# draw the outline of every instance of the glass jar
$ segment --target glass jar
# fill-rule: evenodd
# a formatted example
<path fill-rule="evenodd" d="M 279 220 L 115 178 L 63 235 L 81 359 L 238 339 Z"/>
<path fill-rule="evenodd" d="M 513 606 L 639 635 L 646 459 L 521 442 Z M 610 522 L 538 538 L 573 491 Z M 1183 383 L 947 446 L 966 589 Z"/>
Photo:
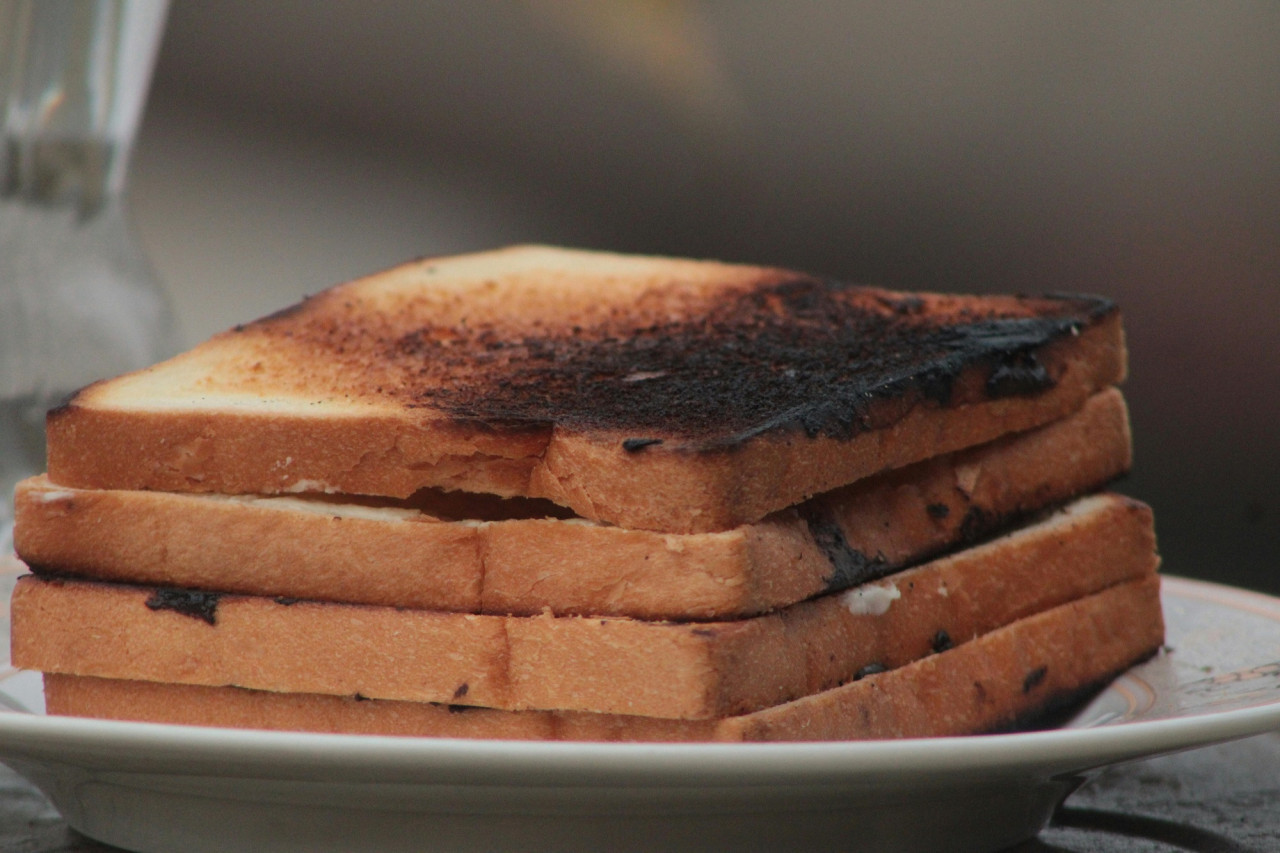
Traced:
<path fill-rule="evenodd" d="M 71 392 L 95 380 L 149 365 L 176 349 L 176 332 L 169 303 L 136 239 L 126 207 L 127 167 L 167 10 L 164 0 L 0 0 L 0 107 L 4 133 L 0 153 L 0 556 L 11 550 L 12 488 L 19 479 L 44 470 L 44 412 Z"/>

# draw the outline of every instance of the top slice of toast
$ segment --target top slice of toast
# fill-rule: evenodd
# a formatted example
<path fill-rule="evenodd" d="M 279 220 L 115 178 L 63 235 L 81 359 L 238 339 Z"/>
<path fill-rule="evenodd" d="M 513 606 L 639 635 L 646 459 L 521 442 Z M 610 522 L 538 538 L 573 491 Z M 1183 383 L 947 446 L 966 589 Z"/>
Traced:
<path fill-rule="evenodd" d="M 274 315 L 227 331 L 166 363 L 89 386 L 49 414 L 49 473 L 55 483 L 78 487 L 257 493 L 337 492 L 404 497 L 426 486 L 551 499 L 587 518 L 666 533 L 724 530 L 866 476 L 1054 420 L 1080 407 L 1090 394 L 1124 378 L 1125 352 L 1119 312 L 1109 301 L 1085 295 L 1035 298 L 902 293 L 847 284 L 773 268 L 525 246 L 457 257 L 421 260 L 326 290 Z"/>

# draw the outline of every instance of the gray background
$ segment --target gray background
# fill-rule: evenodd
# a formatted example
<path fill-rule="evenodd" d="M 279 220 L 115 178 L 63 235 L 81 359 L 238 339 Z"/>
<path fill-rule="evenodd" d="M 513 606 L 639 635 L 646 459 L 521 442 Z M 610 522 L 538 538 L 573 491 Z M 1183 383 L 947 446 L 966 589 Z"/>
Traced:
<path fill-rule="evenodd" d="M 416 256 L 533 241 L 779 264 L 892 287 L 957 291 L 1095 291 L 1115 297 L 1126 313 L 1132 357 L 1128 391 L 1136 434 L 1137 468 L 1122 488 L 1154 504 L 1167 571 L 1280 592 L 1280 451 L 1280 342 L 1280 4 L 1231 2 L 639 2 L 604 4 L 581 0 L 446 3 L 225 1 L 174 5 L 134 163 L 134 209 L 144 241 L 172 293 L 188 343 L 333 283 Z"/>

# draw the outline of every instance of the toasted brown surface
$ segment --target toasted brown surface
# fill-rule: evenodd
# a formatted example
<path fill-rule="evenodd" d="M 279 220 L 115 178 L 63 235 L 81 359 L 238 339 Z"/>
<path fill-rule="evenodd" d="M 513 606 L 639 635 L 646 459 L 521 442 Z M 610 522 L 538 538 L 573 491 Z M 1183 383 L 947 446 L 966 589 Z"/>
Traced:
<path fill-rule="evenodd" d="M 163 365 L 86 388 L 48 419 L 49 464 L 52 481 L 66 486 L 260 494 L 313 490 L 404 497 L 426 486 L 548 498 L 588 518 L 667 533 L 725 530 L 857 479 L 1055 420 L 1124 375 L 1125 355 L 1119 313 L 1109 302 L 1090 297 L 1036 299 L 908 294 L 845 285 L 779 269 L 520 247 L 478 255 L 425 260 L 329 290 L 287 311 L 232 330 Z"/>
<path fill-rule="evenodd" d="M 856 483 L 755 523 L 715 534 L 659 534 L 573 520 L 513 517 L 526 507 L 506 507 L 509 518 L 479 523 L 455 518 L 497 512 L 442 499 L 420 512 L 417 503 L 381 507 L 292 497 L 256 498 L 124 490 L 86 490 L 55 486 L 42 476 L 23 482 L 16 491 L 16 548 L 24 561 L 44 569 L 97 579 L 229 592 L 453 611 L 532 615 L 550 607 L 553 613 L 694 619 L 727 618 L 772 610 L 829 590 L 846 588 L 991 529 L 1000 522 L 1094 489 L 1127 469 L 1130 457 L 1127 418 L 1120 391 L 1113 388 L 1093 396 L 1079 412 L 1043 427 Z"/>
<path fill-rule="evenodd" d="M 18 667 L 70 674 L 485 706 L 494 708 L 576 710 L 678 718 L 713 718 L 748 712 L 836 686 L 870 665 L 894 667 L 992 630 L 1000 625 L 1156 570 L 1151 513 L 1143 504 L 1110 494 L 1082 499 L 1049 517 L 983 544 L 860 587 L 804 602 L 771 614 L 730 622 L 648 622 L 623 618 L 503 617 L 210 594 L 57 579 L 22 578 L 13 596 L 12 659 Z"/>
<path fill-rule="evenodd" d="M 1156 577 L 1147 577 L 1026 617 L 952 649 L 889 671 L 755 713 L 718 720 L 687 721 L 573 712 L 516 712 L 422 703 L 186 685 L 53 674 L 44 677 L 48 713 L 124 720 L 281 730 L 471 738 L 599 740 L 834 740 L 960 735 L 1003 729 L 1098 685 L 1156 651 L 1164 636 Z"/>

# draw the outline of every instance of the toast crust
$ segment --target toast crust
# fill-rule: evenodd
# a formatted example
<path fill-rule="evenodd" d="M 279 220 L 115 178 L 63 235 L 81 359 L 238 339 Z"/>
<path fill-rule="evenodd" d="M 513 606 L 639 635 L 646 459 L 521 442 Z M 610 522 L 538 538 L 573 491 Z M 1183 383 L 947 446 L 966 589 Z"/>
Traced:
<path fill-rule="evenodd" d="M 645 622 L 621 618 L 501 617 L 198 593 L 34 577 L 20 579 L 12 602 L 12 660 L 19 667 L 71 674 L 483 706 L 504 709 L 576 710 L 701 720 L 745 713 L 837 686 L 871 665 L 893 668 L 994 629 L 1008 622 L 1155 571 L 1157 563 L 1150 510 L 1136 501 L 1104 494 L 1087 498 L 1010 534 L 866 585 L 746 620 L 704 623 Z"/>
<path fill-rule="evenodd" d="M 1012 519 L 1085 493 L 1126 471 L 1130 463 L 1130 435 L 1121 392 L 1111 388 L 1092 397 L 1080 411 L 1042 427 L 855 483 L 755 523 L 715 534 L 660 534 L 563 519 L 444 520 L 478 512 L 470 507 L 431 508 L 435 516 L 396 504 L 377 507 L 286 497 L 267 499 L 140 491 L 71 489 L 38 477 L 20 484 L 16 493 L 16 549 L 26 563 L 59 573 L 102 580 L 261 595 L 463 612 L 629 616 L 647 619 L 725 619 L 757 614 L 882 576 L 953 545 L 971 541 Z"/>
<path fill-rule="evenodd" d="M 684 533 L 727 530 L 854 480 L 1049 422 L 1079 408 L 1088 396 L 1124 378 L 1125 354 L 1119 311 L 1100 298 L 959 297 L 850 287 L 783 270 L 528 247 L 476 255 L 421 261 L 329 290 L 279 314 L 227 332 L 162 365 L 85 388 L 47 420 L 51 480 L 74 487 L 261 494 L 314 491 L 405 497 L 424 487 L 548 498 L 588 518 L 637 529 Z"/>
<path fill-rule="evenodd" d="M 54 674 L 44 676 L 48 713 L 109 719 L 226 727 L 341 733 L 495 739 L 677 741 L 780 741 L 876 739 L 974 734 L 1007 729 L 1063 702 L 1077 699 L 1156 651 L 1164 638 L 1157 577 L 1127 582 L 1012 623 L 952 649 L 879 674 L 759 712 L 717 720 L 690 721 L 561 711 L 514 712 L 423 703 L 187 685 Z"/>

